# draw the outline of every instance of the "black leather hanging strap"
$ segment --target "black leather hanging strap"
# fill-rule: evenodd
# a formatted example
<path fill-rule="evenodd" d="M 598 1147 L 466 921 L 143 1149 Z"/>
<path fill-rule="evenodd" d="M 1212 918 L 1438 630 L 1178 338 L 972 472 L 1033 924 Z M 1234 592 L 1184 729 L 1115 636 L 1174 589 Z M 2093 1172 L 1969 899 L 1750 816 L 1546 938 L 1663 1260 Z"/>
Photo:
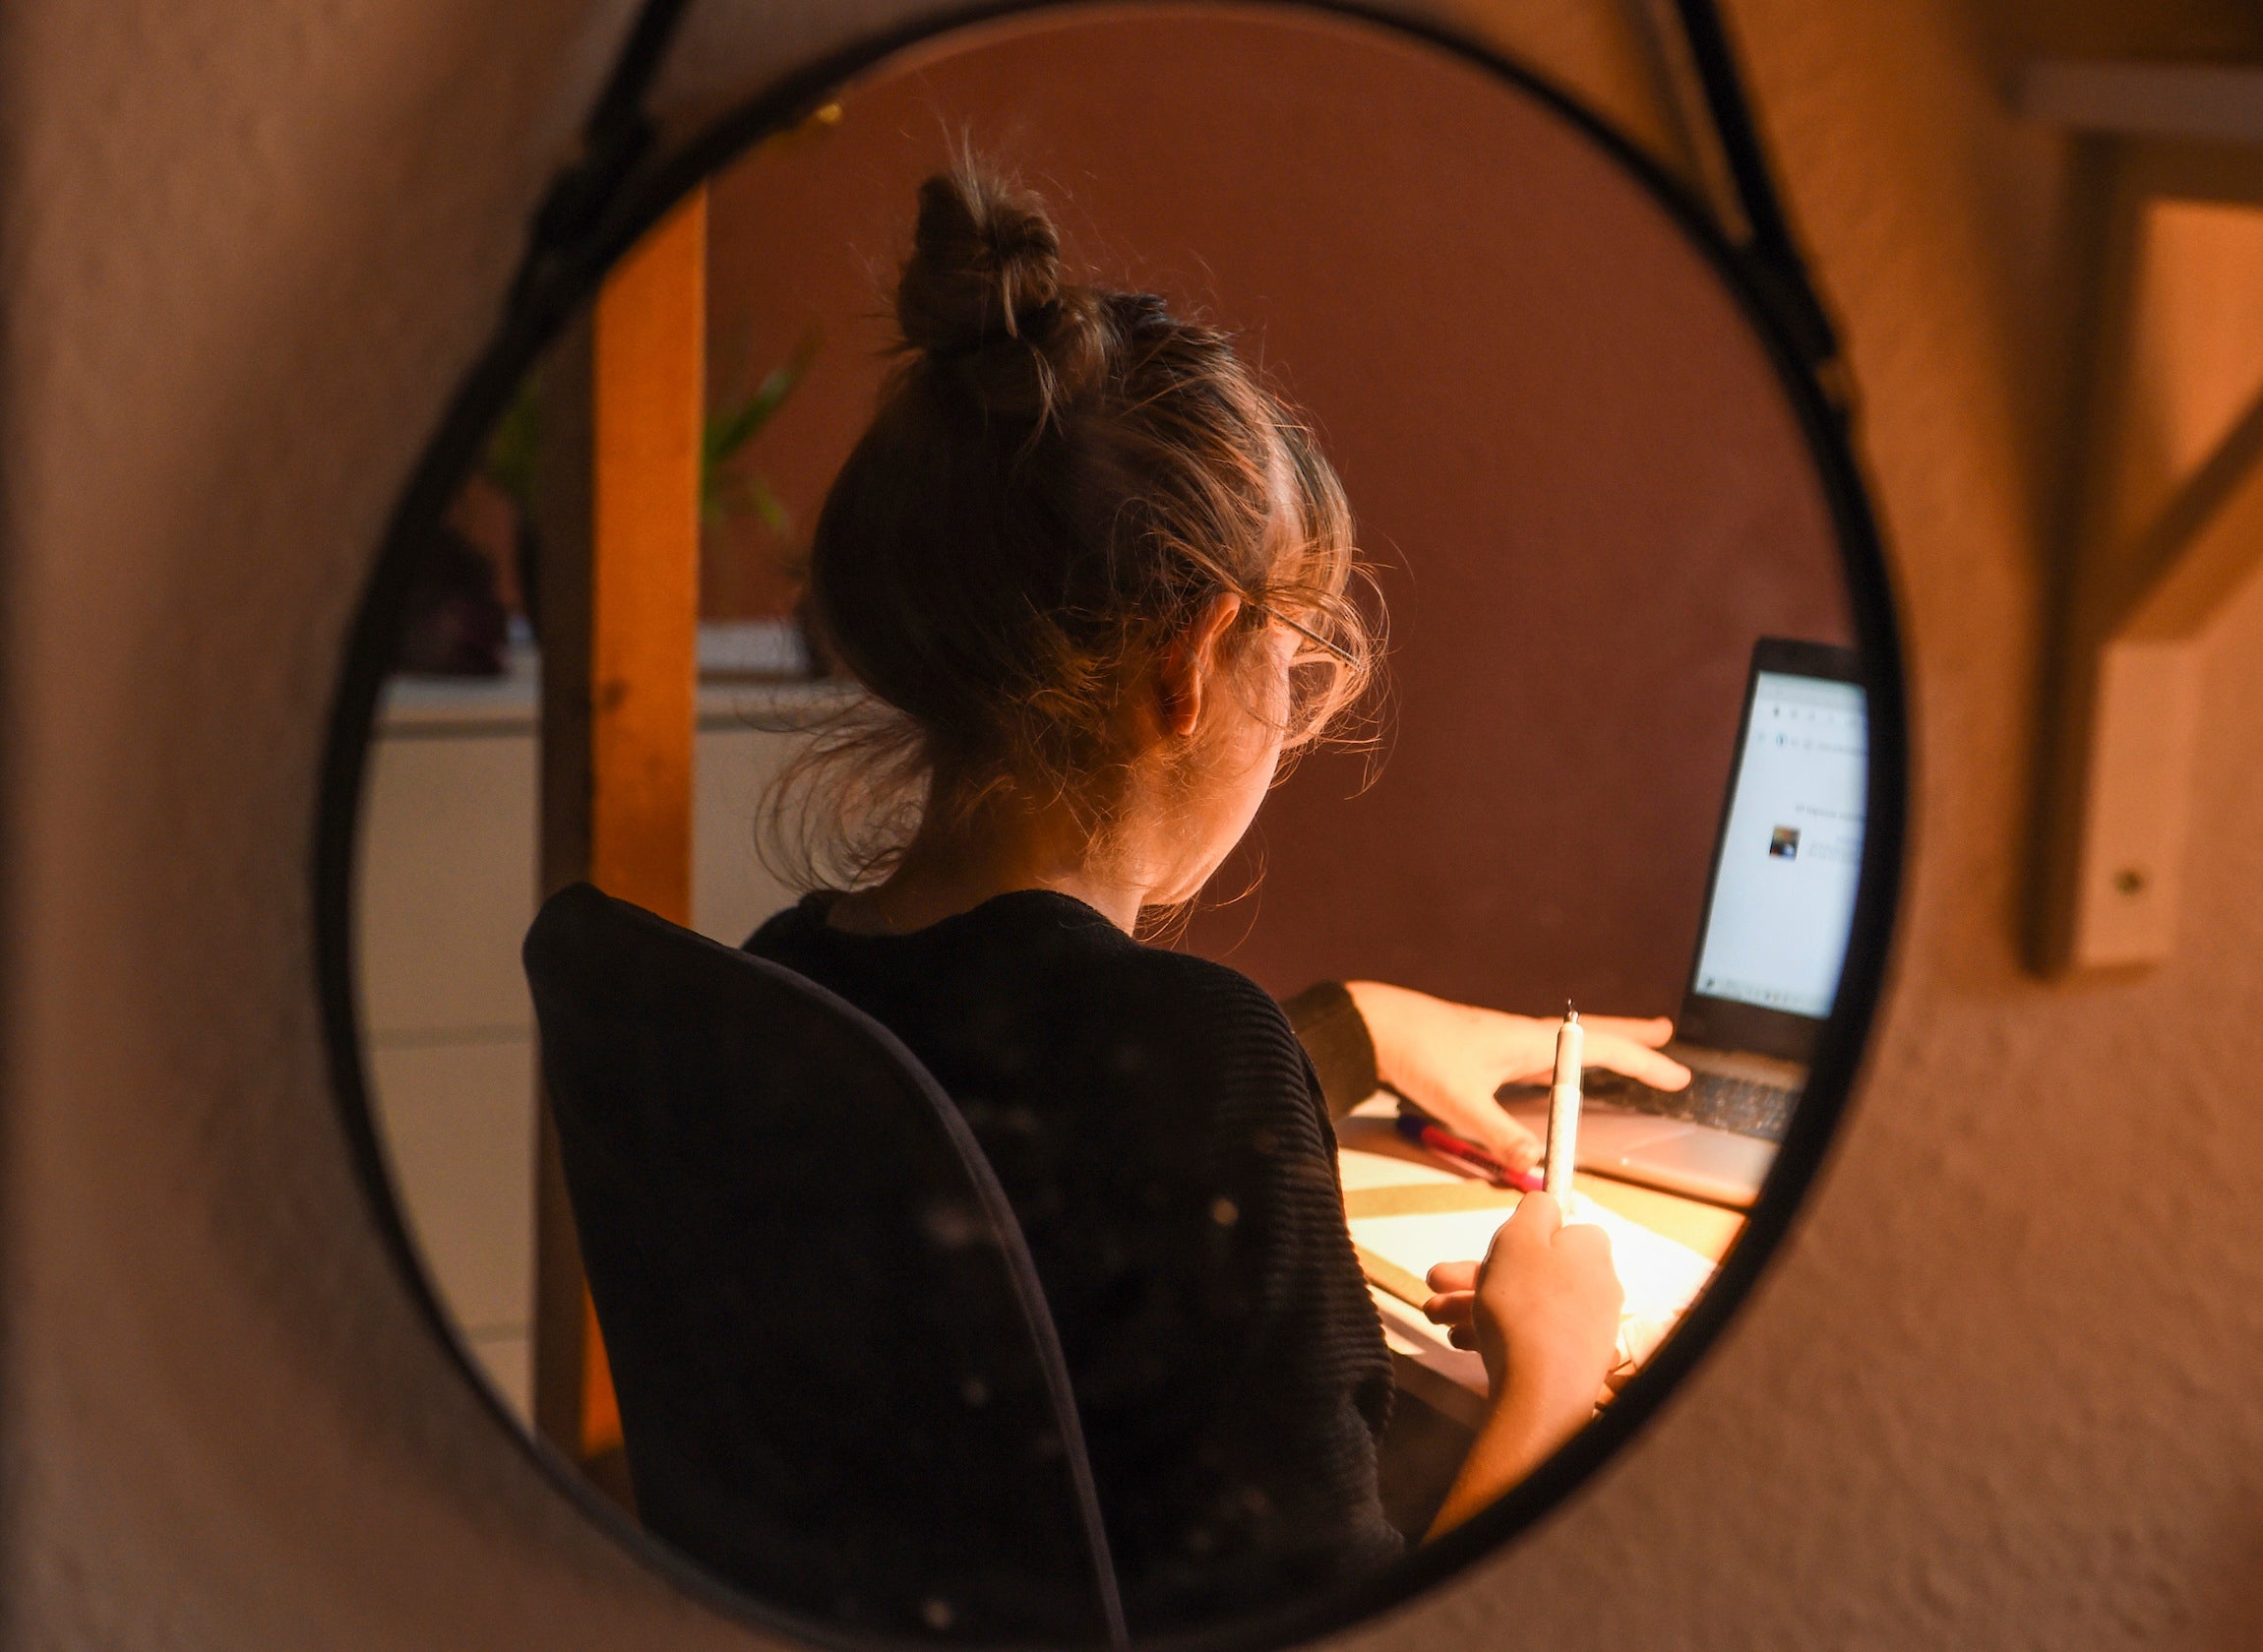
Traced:
<path fill-rule="evenodd" d="M 1676 10 L 1748 233 L 1742 247 L 1786 329 L 1812 370 L 1824 369 L 1836 361 L 1840 348 L 1835 329 L 1811 281 L 1774 185 L 1726 29 L 1714 0 L 1675 0 Z"/>
<path fill-rule="evenodd" d="M 650 149 L 655 129 L 645 106 L 645 96 L 687 9 L 687 0 L 648 0 L 638 17 L 584 127 L 581 152 L 578 159 L 554 180 L 536 211 L 528 247 L 514 283 L 505 314 L 520 315 L 553 273 L 594 235 L 621 188 Z"/>

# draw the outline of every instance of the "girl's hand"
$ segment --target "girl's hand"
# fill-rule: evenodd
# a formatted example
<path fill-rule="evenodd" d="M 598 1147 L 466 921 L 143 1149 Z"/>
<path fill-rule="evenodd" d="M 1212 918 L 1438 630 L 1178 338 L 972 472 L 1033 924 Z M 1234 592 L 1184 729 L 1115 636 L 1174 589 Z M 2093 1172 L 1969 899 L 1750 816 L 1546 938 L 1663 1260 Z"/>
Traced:
<path fill-rule="evenodd" d="M 1618 1325 L 1624 1295 L 1611 1260 L 1608 1235 L 1592 1224 L 1563 1224 L 1556 1199 L 1545 1193 L 1528 1194 L 1496 1235 L 1486 1262 L 1450 1261 L 1431 1268 L 1426 1280 L 1436 1294 L 1422 1306 L 1427 1318 L 1448 1329 L 1451 1345 L 1481 1352 L 1497 1394 L 1506 1372 L 1513 1370 L 1519 1339 L 1533 1334 L 1547 1347 L 1538 1358 L 1600 1338 L 1602 1372 L 1616 1363 Z M 1574 1326 L 1567 1344 L 1562 1328 L 1567 1321 Z M 1537 1357 L 1527 1350 L 1528 1371 Z"/>
<path fill-rule="evenodd" d="M 1374 1042 L 1379 1077 L 1451 1132 L 1490 1149 L 1516 1170 L 1531 1169 L 1544 1152 L 1540 1139 L 1500 1109 L 1494 1094 L 1501 1084 L 1545 1078 L 1553 1070 L 1558 1022 L 1457 1004 L 1381 983 L 1355 981 L 1346 984 Z M 1674 1033 L 1671 1020 L 1583 1015 L 1586 1066 L 1607 1068 L 1661 1090 L 1678 1090 L 1689 1082 L 1689 1071 L 1658 1052 Z"/>
<path fill-rule="evenodd" d="M 1450 1342 L 1456 1349 L 1475 1350 L 1474 1316 L 1476 1302 L 1476 1285 L 1482 1264 L 1473 1260 L 1440 1263 L 1429 1270 L 1425 1281 L 1436 1294 L 1423 1304 L 1422 1312 L 1431 1321 L 1447 1328 Z"/>
<path fill-rule="evenodd" d="M 1628 1297 L 1612 1262 L 1612 1238 L 1592 1222 L 1566 1222 L 1552 1193 L 1528 1193 L 1498 1230 L 1484 1262 L 1443 1262 L 1431 1270 L 1431 1288 L 1440 1293 L 1423 1306 L 1428 1318 L 1448 1328 L 1455 1347 L 1480 1352 L 1497 1402 L 1510 1384 L 1559 1395 L 1584 1419 L 1602 1390 L 1602 1379 L 1619 1360 L 1619 1314 Z"/>
<path fill-rule="evenodd" d="M 1452 1325 L 1455 1344 L 1475 1347 L 1486 1363 L 1491 1392 L 1487 1419 L 1433 1529 L 1433 1536 L 1459 1523 L 1513 1486 L 1589 1420 L 1616 1358 L 1616 1340 L 1623 1297 L 1604 1230 L 1590 1224 L 1564 1225 L 1557 1200 L 1545 1193 L 1528 1193 L 1495 1235 L 1485 1262 L 1446 1264 L 1432 1271 L 1431 1283 L 1441 1292 L 1424 1310 L 1436 1320 Z"/>

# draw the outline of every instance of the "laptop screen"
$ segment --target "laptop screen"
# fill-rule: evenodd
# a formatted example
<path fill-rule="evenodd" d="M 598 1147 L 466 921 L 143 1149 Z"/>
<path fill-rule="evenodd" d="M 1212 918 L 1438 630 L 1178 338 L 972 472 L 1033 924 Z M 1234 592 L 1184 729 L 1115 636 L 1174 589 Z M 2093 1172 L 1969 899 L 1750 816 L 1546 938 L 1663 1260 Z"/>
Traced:
<path fill-rule="evenodd" d="M 1754 673 L 1743 740 L 1737 761 L 1690 989 L 1697 995 L 1803 1017 L 1823 1018 L 1831 1010 L 1847 947 L 1860 873 L 1865 803 L 1866 721 L 1864 690 L 1853 682 L 1763 668 Z"/>

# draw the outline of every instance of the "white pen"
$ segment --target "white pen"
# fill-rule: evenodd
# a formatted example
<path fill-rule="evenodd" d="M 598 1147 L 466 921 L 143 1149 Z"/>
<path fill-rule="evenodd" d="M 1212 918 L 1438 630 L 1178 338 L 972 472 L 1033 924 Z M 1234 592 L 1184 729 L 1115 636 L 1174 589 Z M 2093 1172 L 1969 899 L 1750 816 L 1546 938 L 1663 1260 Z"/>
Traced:
<path fill-rule="evenodd" d="M 1572 1193 L 1576 1152 L 1576 1139 L 1582 1102 L 1581 1073 L 1584 1034 L 1575 1009 L 1568 1005 L 1558 1034 L 1554 1079 L 1551 1095 L 1544 1189 L 1561 1203 Z"/>

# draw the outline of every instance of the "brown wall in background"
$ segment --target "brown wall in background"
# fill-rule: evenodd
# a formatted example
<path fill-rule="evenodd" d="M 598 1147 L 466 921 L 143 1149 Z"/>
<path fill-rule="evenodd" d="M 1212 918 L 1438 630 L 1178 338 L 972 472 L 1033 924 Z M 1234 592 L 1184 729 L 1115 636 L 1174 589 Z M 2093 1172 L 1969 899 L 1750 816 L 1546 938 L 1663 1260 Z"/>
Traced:
<path fill-rule="evenodd" d="M 1230 894 L 1265 866 L 1258 893 L 1201 916 L 1188 940 L 1286 993 L 1318 975 L 1372 974 L 1504 1006 L 1545 1010 L 1570 994 L 1597 1007 L 1672 1012 L 1686 969 L 1751 641 L 1762 634 L 1844 640 L 1845 609 L 1819 493 L 1762 352 L 1702 257 L 1623 170 L 1535 99 L 1449 60 L 1350 26 L 1286 16 L 1112 18 L 1003 31 L 852 92 L 836 126 L 760 150 L 714 184 L 709 286 L 718 395 L 784 358 L 813 322 L 826 336 L 816 370 L 746 457 L 793 511 L 800 545 L 836 467 L 869 417 L 887 338 L 882 319 L 918 181 L 960 142 L 1047 188 L 1077 253 L 1111 282 L 1148 287 L 1230 327 L 1315 422 L 1350 493 L 1390 612 L 1391 687 L 1379 778 L 1358 755 L 1316 756 L 1267 804 L 1246 858 L 1217 881 Z M 785 605 L 779 542 L 743 518 L 710 559 L 709 610 Z"/>

